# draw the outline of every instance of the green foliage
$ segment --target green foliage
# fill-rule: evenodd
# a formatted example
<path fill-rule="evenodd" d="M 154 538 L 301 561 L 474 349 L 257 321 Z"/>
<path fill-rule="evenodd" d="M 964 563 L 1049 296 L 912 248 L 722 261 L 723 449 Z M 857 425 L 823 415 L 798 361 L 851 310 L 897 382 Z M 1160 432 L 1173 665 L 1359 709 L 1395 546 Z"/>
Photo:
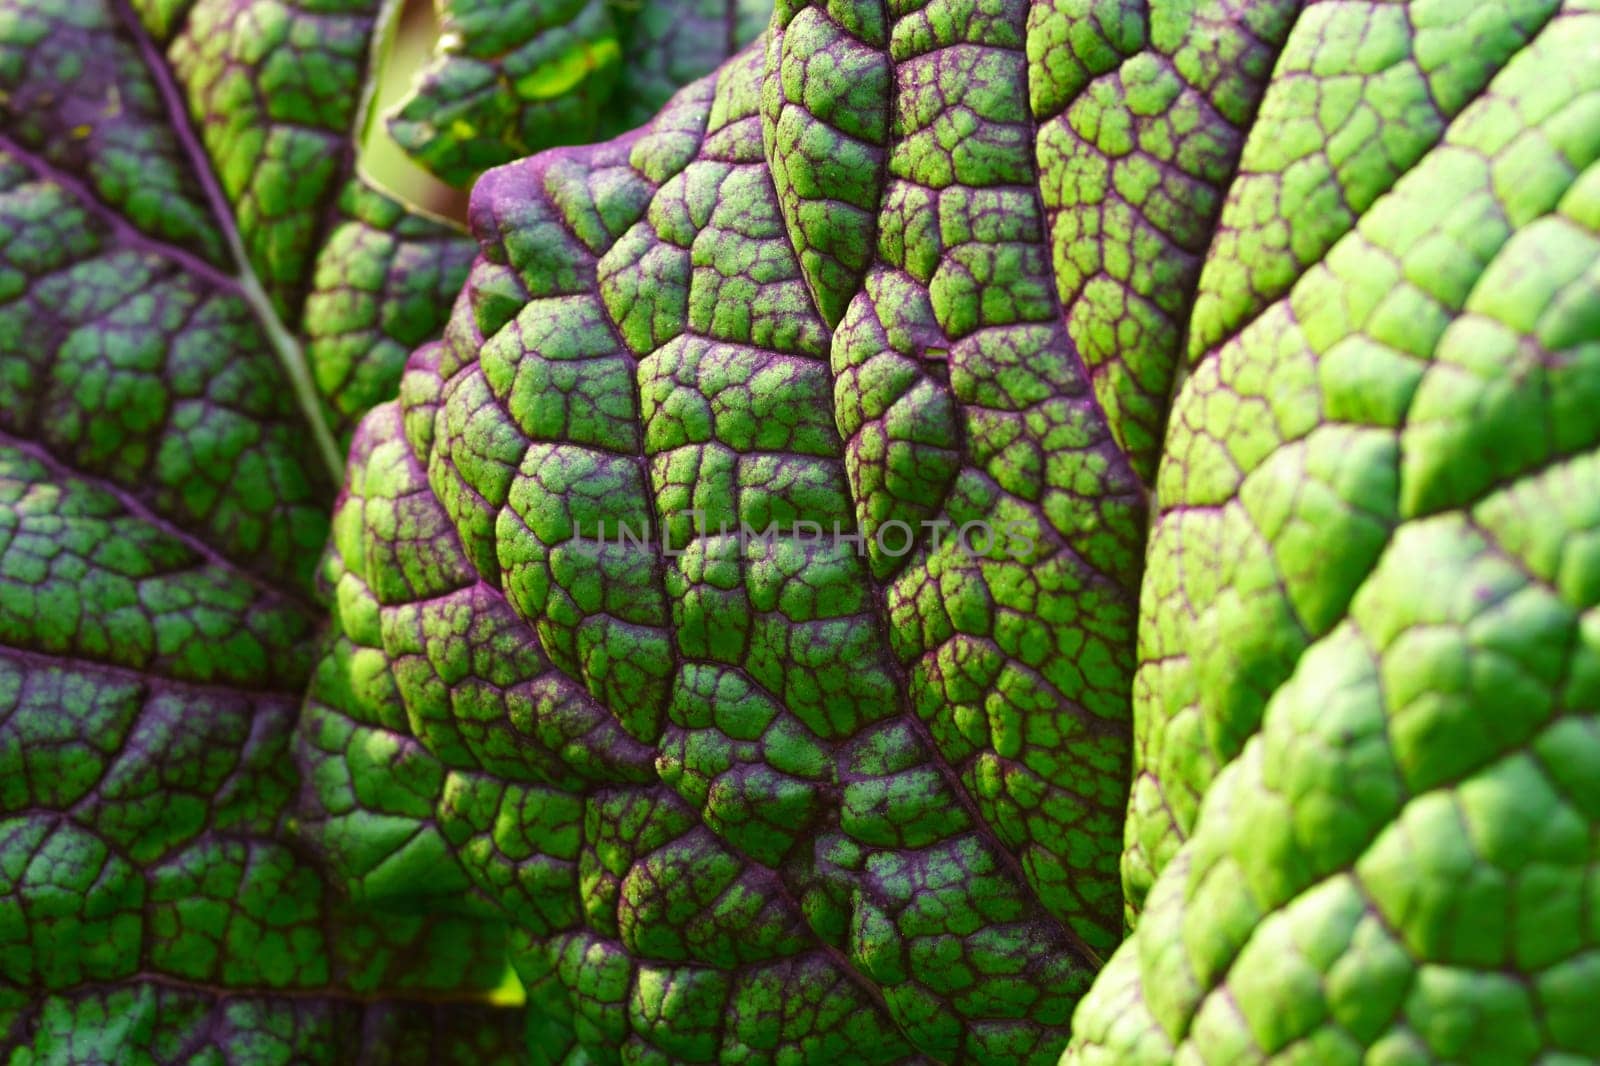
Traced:
<path fill-rule="evenodd" d="M 766 0 L 437 0 L 441 34 L 434 60 L 386 122 L 396 141 L 436 174 L 455 185 L 466 185 L 485 169 L 551 146 L 613 137 L 649 120 L 678 87 L 712 72 L 727 56 L 755 39 L 765 27 L 772 5 Z"/>
<path fill-rule="evenodd" d="M 1600 1059 L 1600 947 L 1591 904 L 1600 837 L 1600 628 L 1600 9 L 1590 0 L 895 0 L 779 0 L 766 35 L 615 141 L 553 150 L 488 172 L 472 192 L 473 246 L 347 173 L 373 14 L 200 1 L 185 11 L 2 0 L 0 162 L 0 493 L 0 1022 L 20 1060 L 100 1060 L 116 1042 L 162 1062 L 203 1043 L 221 1061 L 374 1057 L 582 1063 L 1573 1064 Z M 447 3 L 441 56 L 394 118 L 397 137 L 446 178 L 634 118 L 710 55 L 659 42 L 749 39 L 745 5 L 648 5 Z M 311 429 L 360 416 L 336 501 Z M 526 994 L 526 1014 L 488 1007 L 508 958 Z"/>
<path fill-rule="evenodd" d="M 363 93 L 381 10 L 365 0 L 292 7 L 275 1 L 3 0 L 0 4 L 0 1042 L 6 1062 L 212 1061 L 216 1062 L 513 1061 L 525 1039 L 523 1013 L 487 1006 L 506 982 L 506 924 L 498 917 L 379 913 L 341 898 L 294 831 L 299 791 L 292 743 L 324 616 L 313 582 L 343 466 L 338 439 L 373 402 L 393 394 L 406 353 L 437 334 L 474 251 L 468 235 L 407 209 L 354 172 Z"/>

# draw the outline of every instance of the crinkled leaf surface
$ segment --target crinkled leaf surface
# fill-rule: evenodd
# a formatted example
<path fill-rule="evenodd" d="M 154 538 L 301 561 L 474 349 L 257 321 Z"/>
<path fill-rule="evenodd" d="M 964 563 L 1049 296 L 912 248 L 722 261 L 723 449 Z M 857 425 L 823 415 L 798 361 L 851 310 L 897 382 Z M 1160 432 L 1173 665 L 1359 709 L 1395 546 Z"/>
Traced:
<path fill-rule="evenodd" d="M 477 1008 L 435 1011 L 431 998 L 475 998 L 499 981 L 504 935 L 492 922 L 419 916 L 380 920 L 350 911 L 287 829 L 298 784 L 288 752 L 322 611 L 311 602 L 311 578 L 333 491 L 332 438 L 293 370 L 309 342 L 300 315 L 311 288 L 300 281 L 342 256 L 372 293 L 372 318 L 421 296 L 422 316 L 393 339 L 420 339 L 433 330 L 435 293 L 457 272 L 434 247 L 461 241 L 437 224 L 414 220 L 348 175 L 349 135 L 373 15 L 199 3 L 182 11 L 108 3 L 13 0 L 0 13 L 0 509 L 0 1038 L 13 1060 L 99 1062 L 188 1056 L 339 1063 L 385 1032 L 436 1033 L 441 1046 L 486 1024 Z M 413 275 L 396 268 L 423 247 L 428 265 Z"/>
<path fill-rule="evenodd" d="M 1054 1062 L 1085 1063 L 1584 1063 L 1600 1057 L 1594 881 L 1600 471 L 1600 7 L 1591 0 L 782 0 L 766 38 L 617 142 L 549 153 L 491 172 L 474 193 L 475 260 L 446 327 L 359 430 L 321 575 L 334 623 L 314 662 L 311 562 L 332 488 L 316 439 L 326 408 L 335 433 L 383 392 L 402 349 L 432 335 L 472 247 L 349 174 L 376 14 L 366 6 L 6 0 L 0 25 L 0 493 L 0 1033 L 14 1059 L 743 1062 Z M 534 55 L 579 14 L 525 32 L 488 21 L 473 34 L 500 78 L 520 42 L 534 42 L 531 85 L 602 91 L 606 73 Z M 529 1018 L 475 1004 L 497 980 L 507 931 Z M 522 121 L 538 95 L 460 105 Z M 962 551 L 961 529 L 1005 531 L 981 552 Z M 473 144 L 472 122 L 438 143 L 441 160 Z M 336 900 L 308 850 L 355 900 Z"/>
<path fill-rule="evenodd" d="M 517 931 L 516 962 L 552 1043 L 597 1061 L 1054 1062 L 1078 1025 L 1069 1063 L 1587 1062 L 1600 1054 L 1592 890 L 1596 833 L 1597 416 L 1600 11 L 1592 1 L 783 0 L 765 41 L 673 100 L 643 131 L 594 148 L 554 151 L 489 173 L 473 194 L 479 254 L 442 340 L 416 352 L 394 402 L 363 423 L 325 568 L 338 610 L 300 733 L 308 834 L 360 898 L 422 913 L 502 914 Z M 1022 533 L 1027 549 L 964 553 L 949 532 L 972 522 Z M 1130 918 L 1136 931 L 1093 981 Z"/>
<path fill-rule="evenodd" d="M 312 581 L 344 463 L 335 437 L 376 399 L 393 393 L 405 352 L 437 333 L 471 258 L 472 241 L 453 227 L 416 215 L 354 174 L 355 142 L 382 11 L 376 2 L 5 0 L 0 5 L 0 1044 L 9 1062 L 210 1061 L 245 1062 L 518 1061 L 524 1042 L 522 1014 L 483 1004 L 506 977 L 502 916 L 383 915 L 347 904 L 292 832 L 299 780 L 289 751 L 325 613 Z"/>
<path fill-rule="evenodd" d="M 29 376 L 60 376 L 59 389 L 100 406 L 130 408 L 147 424 L 166 420 L 159 392 L 174 393 L 179 375 L 160 366 L 179 352 L 178 334 L 209 326 L 219 337 L 202 345 L 218 368 L 258 363 L 282 382 L 301 427 L 324 453 L 310 455 L 326 469 L 341 469 L 342 448 L 333 439 L 367 408 L 391 394 L 406 351 L 434 335 L 470 256 L 470 241 L 445 224 L 415 215 L 355 174 L 355 142 L 380 6 L 375 0 L 294 7 L 273 1 L 6 0 L 0 48 L 0 146 L 8 168 L 6 360 L 33 367 Z M 144 336 L 102 354 L 107 392 L 84 389 L 61 344 L 75 330 L 114 331 L 102 318 L 112 308 Z M 118 436 L 149 430 L 107 418 L 94 428 L 106 454 L 128 446 Z M 71 305 L 40 285 L 72 290 Z M 120 379 L 142 374 L 142 393 Z M 145 462 L 137 448 L 126 457 L 130 468 Z M 156 355 L 131 355 L 140 342 Z M 40 411 L 41 426 L 58 420 Z"/>
<path fill-rule="evenodd" d="M 436 0 L 441 32 L 434 60 L 387 121 L 394 139 L 444 180 L 464 186 L 484 170 L 543 148 L 610 137 L 648 121 L 678 87 L 709 73 L 764 30 L 773 5 L 766 0 Z"/>
<path fill-rule="evenodd" d="M 1130 900 L 1144 903 L 1137 927 L 1079 1012 L 1070 1063 L 1579 1063 L 1600 1059 L 1600 935 L 1593 904 L 1600 845 L 1600 614 L 1600 40 L 1600 6 L 1531 0 L 1507 4 L 1311 4 L 1300 17 L 1263 104 L 1204 270 L 1189 337 L 1193 366 L 1172 408 L 1142 599 L 1135 711 L 1139 742 L 1127 861 Z"/>

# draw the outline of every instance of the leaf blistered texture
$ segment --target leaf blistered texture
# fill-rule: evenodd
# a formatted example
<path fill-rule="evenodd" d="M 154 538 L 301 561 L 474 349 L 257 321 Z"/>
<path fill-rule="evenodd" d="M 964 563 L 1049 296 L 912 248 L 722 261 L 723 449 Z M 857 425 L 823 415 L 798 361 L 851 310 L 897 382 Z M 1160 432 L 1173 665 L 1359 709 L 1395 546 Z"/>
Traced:
<path fill-rule="evenodd" d="M 496 986 L 505 934 L 494 923 L 418 916 L 395 920 L 351 913 L 286 829 L 298 785 L 288 753 L 319 622 L 310 581 L 333 487 L 246 280 L 173 113 L 152 39 L 110 6 L 8 4 L 0 47 L 7 116 L 0 145 L 0 709 L 0 1038 L 15 1060 L 101 1062 L 142 1053 L 166 1061 L 187 1047 L 243 1062 L 252 1046 L 300 1061 L 332 1062 L 368 1039 L 354 1022 L 449 1036 L 453 1011 L 403 1005 Z M 362 998 L 389 996 L 394 1008 L 366 1008 Z"/>
<path fill-rule="evenodd" d="M 1053 1062 L 1074 1066 L 1421 1063 L 1564 1066 L 1600 1059 L 1595 881 L 1600 467 L 1600 6 L 1577 0 L 778 0 L 765 36 L 747 3 L 449 2 L 440 58 L 393 121 L 396 135 L 446 178 L 656 110 L 643 128 L 589 148 L 561 148 L 489 171 L 473 191 L 470 238 L 411 212 L 351 172 L 378 12 L 369 0 L 0 0 L 0 1043 L 16 1061 Z M 324 453 L 338 434 L 353 441 L 341 492 Z M 508 956 L 528 1009 L 502 1010 Z"/>
<path fill-rule="evenodd" d="M 520 1061 L 527 1038 L 525 1013 L 488 1005 L 507 974 L 503 917 L 373 913 L 344 899 L 293 832 L 300 781 L 290 753 L 326 610 L 315 601 L 314 577 L 342 464 L 333 441 L 379 398 L 392 395 L 407 352 L 437 335 L 474 251 L 464 233 L 414 213 L 354 174 L 355 141 L 378 4 L 6 0 L 0 4 L 0 1046 L 8 1062 L 212 1061 L 239 1062 Z"/>
<path fill-rule="evenodd" d="M 295 6 L 261 0 L 247 4 L 210 0 L 174 5 L 131 0 L 6 0 L 7 30 L 0 47 L 4 150 L 51 181 L 64 180 L 130 236 L 149 237 L 156 252 L 177 253 L 183 269 L 247 275 L 256 318 L 276 320 L 268 340 L 306 367 L 305 406 L 315 407 L 343 440 L 365 409 L 392 396 L 406 353 L 437 334 L 472 256 L 473 244 L 453 227 L 411 211 L 354 171 L 364 83 L 373 72 L 372 41 L 380 14 L 377 0 Z M 598 95 L 578 74 L 597 79 L 563 27 L 572 14 L 553 0 L 463 15 L 467 41 L 478 42 L 477 29 L 538 40 L 542 75 L 519 87 L 453 105 L 443 143 L 492 141 L 509 152 L 459 165 L 452 176 L 465 182 L 488 165 L 548 144 L 613 132 L 643 120 L 676 87 L 706 72 L 759 29 L 766 5 L 653 7 L 617 28 L 601 3 L 590 3 L 610 40 L 626 43 L 604 76 L 625 61 L 629 80 Z M 516 138 L 482 102 L 521 110 Z"/>
<path fill-rule="evenodd" d="M 446 225 L 416 216 L 354 174 L 353 127 L 377 5 L 367 2 L 302 11 L 273 3 L 127 7 L 123 0 L 7 0 L 0 49 L 0 153 L 40 188 L 20 194 L 30 209 L 7 227 L 24 243 L 58 244 L 69 213 L 86 213 L 120 245 L 161 264 L 185 289 L 215 289 L 217 300 L 237 320 L 230 342 L 304 369 L 303 409 L 344 433 L 367 407 L 392 393 L 406 351 L 437 333 L 449 294 L 461 284 L 471 243 Z M 57 352 L 9 313 L 7 355 L 52 360 Z M 15 297 L 34 276 L 23 270 L 6 298 Z M 141 396 L 125 400 L 143 416 L 142 404 L 160 405 Z"/>
<path fill-rule="evenodd" d="M 1294 7 L 1061 3 L 781 3 L 766 39 L 675 99 L 643 130 L 595 148 L 556 150 L 488 173 L 473 192 L 472 224 L 481 249 L 442 339 L 412 356 L 396 403 L 376 409 L 360 428 L 323 575 L 338 609 L 300 734 L 306 832 L 357 898 L 393 909 L 504 916 L 517 932 L 516 967 L 550 1029 L 598 1061 L 1055 1061 L 1066 1042 L 1072 1010 L 1124 930 L 1120 845 L 1131 754 L 1131 692 L 1149 477 L 1204 255 Z"/>
<path fill-rule="evenodd" d="M 1143 914 L 1078 1014 L 1068 1063 L 1578 1063 L 1600 1056 L 1592 887 L 1596 869 L 1596 563 L 1600 238 L 1600 13 L 1590 4 L 1324 4 L 1304 10 L 1264 102 L 1201 284 L 1191 336 L 1195 360 L 1173 406 L 1141 605 L 1140 669 L 1133 693 L 1141 754 L 1129 824 L 1129 890 Z"/>

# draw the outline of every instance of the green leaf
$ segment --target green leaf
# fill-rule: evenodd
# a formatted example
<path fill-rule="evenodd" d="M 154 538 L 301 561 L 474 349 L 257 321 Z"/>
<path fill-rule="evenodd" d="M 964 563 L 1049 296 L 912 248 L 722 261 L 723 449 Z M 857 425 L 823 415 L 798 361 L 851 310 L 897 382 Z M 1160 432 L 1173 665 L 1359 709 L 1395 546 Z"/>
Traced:
<path fill-rule="evenodd" d="M 461 281 L 471 246 L 448 225 L 413 214 L 355 174 L 355 136 L 362 123 L 360 91 L 373 59 L 368 47 L 380 14 L 376 0 L 302 11 L 264 0 L 243 7 L 204 0 L 179 10 L 154 3 L 129 8 L 124 0 L 8 0 L 0 46 L 0 151 L 12 169 L 7 227 L 25 257 L 12 264 L 7 299 L 101 264 L 118 274 L 117 257 L 134 260 L 191 299 L 209 301 L 227 321 L 225 342 L 242 352 L 229 365 L 271 360 L 293 403 L 285 409 L 316 448 L 310 456 L 337 479 L 343 452 L 334 440 L 370 405 L 391 394 L 406 351 L 438 332 L 443 300 Z M 15 338 L 7 357 L 42 365 L 56 359 L 57 347 L 15 306 L 4 317 Z M 72 309 L 58 325 L 63 332 L 95 323 L 99 308 Z M 107 306 L 155 287 L 129 278 Z M 50 233 L 53 226 L 72 229 L 76 243 L 69 249 Z M 159 405 L 146 401 L 146 421 L 161 421 Z M 178 330 L 183 311 L 174 306 L 168 331 Z"/>
<path fill-rule="evenodd" d="M 464 186 L 488 168 L 544 148 L 612 137 L 647 121 L 678 87 L 707 74 L 764 30 L 772 4 L 760 0 L 437 0 L 441 32 L 434 60 L 386 121 L 394 140 L 445 181 Z"/>
<path fill-rule="evenodd" d="M 1257 120 L 1202 280 L 1191 332 L 1192 368 L 1173 408 L 1144 583 L 1135 710 L 1142 752 L 1130 811 L 1128 873 L 1139 924 L 1079 1011 L 1069 1063 L 1264 1062 L 1582 1062 L 1600 1054 L 1590 902 L 1596 859 L 1597 556 L 1600 357 L 1600 111 L 1600 15 L 1589 4 L 1323 5 L 1301 15 Z"/>
<path fill-rule="evenodd" d="M 316 336 L 301 307 L 324 290 L 307 282 L 326 226 L 335 251 L 353 228 L 366 230 L 366 286 L 392 307 L 411 283 L 388 266 L 408 247 L 428 246 L 435 283 L 459 283 L 462 239 L 361 189 L 350 172 L 350 133 L 373 13 L 295 14 L 274 4 L 240 8 L 201 2 L 185 14 L 100 3 L 12 0 L 0 14 L 0 244 L 0 763 L 0 987 L 17 1056 L 94 1061 L 96 1040 L 163 1058 L 159 1043 L 222 1014 L 243 1041 L 327 1023 L 371 997 L 468 996 L 499 981 L 505 935 L 496 923 L 351 915 L 286 830 L 298 784 L 289 751 L 320 618 L 309 584 L 340 464 L 328 420 L 305 358 Z M 427 312 L 394 340 L 408 345 L 435 333 L 438 312 Z M 361 327 L 345 308 L 319 321 Z M 296 162 L 313 154 L 318 164 L 296 182 Z M 314 102 L 329 93 L 350 97 L 349 107 Z"/>
<path fill-rule="evenodd" d="M 442 339 L 413 355 L 398 398 L 363 423 L 325 570 L 337 593 L 336 634 L 302 723 L 307 835 L 360 898 L 422 914 L 499 913 L 517 929 L 516 964 L 542 1017 L 598 1060 L 1056 1062 L 1129 1063 L 1586 1061 L 1598 1053 L 1586 905 L 1593 855 L 1590 530 L 1595 524 L 1596 179 L 1598 13 L 1583 3 L 1016 2 L 785 2 L 764 41 L 679 95 L 641 132 L 595 148 L 556 150 L 488 173 L 472 197 L 479 253 Z M 1021 541 L 967 553 L 949 534 L 965 525 Z"/>
<path fill-rule="evenodd" d="M 306 829 L 358 896 L 425 913 L 501 913 L 528 938 L 516 963 L 539 1006 L 602 1058 L 637 1045 L 685 1062 L 784 1051 L 822 1060 L 1054 1061 L 1075 1003 L 1123 931 L 1118 845 L 1130 754 L 1128 713 L 1151 432 L 1179 358 L 1175 285 L 1195 287 L 1203 245 L 1244 137 L 1219 109 L 1248 114 L 1289 19 L 1232 25 L 1213 17 L 1154 40 L 1131 14 L 1091 48 L 1075 15 L 1001 3 L 979 19 L 934 4 L 897 14 L 866 4 L 780 5 L 767 40 L 680 96 L 643 132 L 593 149 L 555 151 L 487 174 L 474 191 L 472 215 L 481 250 L 443 339 L 414 356 L 397 401 L 363 424 L 328 564 L 340 643 L 322 663 L 302 733 L 312 794 Z M 1128 192 L 1114 203 L 1071 179 L 1073 168 L 1126 171 Z M 1119 233 L 1148 268 L 1111 276 Z M 1130 304 L 1150 329 L 1103 339 Z M 866 540 L 866 551 L 814 534 L 835 529 Z M 1221 35 L 1229 47 L 1202 55 L 1194 41 Z M 1195 202 L 1149 187 L 1154 172 Z M 741 524 L 774 537 L 740 541 Z"/>
<path fill-rule="evenodd" d="M 293 741 L 326 612 L 313 579 L 344 463 L 338 439 L 373 402 L 393 394 L 406 352 L 437 335 L 473 252 L 469 237 L 394 200 L 355 172 L 355 148 L 386 7 L 364 0 L 294 7 L 271 0 L 169 4 L 140 0 L 3 0 L 0 4 L 0 1038 L 9 1062 L 207 1061 L 520 1061 L 525 1012 L 489 1007 L 508 977 L 504 918 L 384 914 L 342 899 L 296 834 Z"/>
<path fill-rule="evenodd" d="M 765 35 L 614 141 L 557 149 L 487 172 L 472 194 L 470 245 L 347 173 L 378 14 L 215 1 L 161 10 L 0 0 L 0 780 L 0 1038 L 17 1061 L 150 1057 L 508 1061 L 1178 1064 L 1575 1063 L 1600 1059 L 1594 920 L 1600 677 L 1600 13 L 1593 0 L 780 0 Z M 394 125 L 422 160 L 456 181 L 513 152 L 595 135 L 651 106 L 655 72 L 702 70 L 750 34 L 744 5 L 451 4 L 440 57 Z M 314 438 L 362 414 L 336 500 Z"/>

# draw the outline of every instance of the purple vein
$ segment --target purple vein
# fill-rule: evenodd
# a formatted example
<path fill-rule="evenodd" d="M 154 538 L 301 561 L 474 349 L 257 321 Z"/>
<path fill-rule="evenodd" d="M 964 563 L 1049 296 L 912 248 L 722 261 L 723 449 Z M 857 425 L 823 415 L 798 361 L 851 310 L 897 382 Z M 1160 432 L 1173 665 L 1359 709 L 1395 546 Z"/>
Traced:
<path fill-rule="evenodd" d="M 13 157 L 44 180 L 61 187 L 107 227 L 118 244 L 132 247 L 176 262 L 189 272 L 202 278 L 213 286 L 243 296 L 238 278 L 225 272 L 195 253 L 136 228 L 76 176 L 25 148 L 0 132 L 0 152 Z"/>
<path fill-rule="evenodd" d="M 60 484 L 72 476 L 90 483 L 113 498 L 122 508 L 125 514 L 177 541 L 208 563 L 241 577 L 267 597 L 285 600 L 307 608 L 311 606 L 303 594 L 291 587 L 282 587 L 255 572 L 244 564 L 228 557 L 176 523 L 158 514 L 132 493 L 106 477 L 71 468 L 38 442 L 21 439 L 0 430 L 0 446 L 22 453 L 48 468 L 55 483 Z"/>
<path fill-rule="evenodd" d="M 0 658 L 41 670 L 56 670 L 78 677 L 96 675 L 138 686 L 146 694 L 140 699 L 147 699 L 153 690 L 176 693 L 194 698 L 209 697 L 243 700 L 253 707 L 279 706 L 289 713 L 297 707 L 300 696 L 300 686 L 248 685 L 226 681 L 199 681 L 156 672 L 151 668 L 109 662 L 74 652 L 57 652 L 6 645 L 0 647 Z"/>

